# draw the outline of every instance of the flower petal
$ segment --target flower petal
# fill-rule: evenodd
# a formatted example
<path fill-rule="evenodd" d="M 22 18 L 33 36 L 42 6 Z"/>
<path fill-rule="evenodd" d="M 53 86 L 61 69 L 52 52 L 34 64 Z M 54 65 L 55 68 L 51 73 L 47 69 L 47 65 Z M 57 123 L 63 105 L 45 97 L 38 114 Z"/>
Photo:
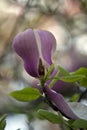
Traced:
<path fill-rule="evenodd" d="M 46 85 L 46 88 L 45 88 L 47 96 L 53 103 L 55 103 L 56 106 L 61 113 L 66 117 L 74 120 L 79 118 L 75 115 L 66 102 L 64 98 L 61 94 L 57 93 L 53 90 L 51 89 Z"/>
<path fill-rule="evenodd" d="M 45 68 L 44 68 L 46 64 L 48 66 L 52 64 L 52 58 L 51 60 L 52 52 L 55 50 L 56 46 L 56 42 L 55 38 L 50 32 L 42 30 L 37 30 L 27 29 L 27 30 L 18 34 L 14 39 L 13 43 L 13 47 L 17 54 L 23 59 L 24 63 L 25 70 L 29 73 L 27 74 L 29 74 L 34 77 L 39 77 L 40 75 L 39 71 L 41 71 L 42 74 L 42 68 L 38 68 L 40 67 L 38 66 L 43 67 L 43 72 Z M 40 61 L 42 62 L 40 65 Z"/>
<path fill-rule="evenodd" d="M 34 77 L 38 77 L 39 76 L 38 71 L 39 56 L 38 48 L 37 45 L 34 33 L 32 29 L 29 29 L 25 31 L 20 33 L 14 38 L 13 43 L 13 47 L 17 54 L 23 59 L 24 63 L 25 70 L 29 73 L 27 74 L 29 74 Z"/>
<path fill-rule="evenodd" d="M 52 53 L 55 51 L 56 47 L 56 40 L 54 36 L 53 37 L 52 33 L 44 30 L 38 30 L 38 33 L 40 37 L 41 43 L 41 48 L 43 57 L 46 62 L 50 65 L 52 64 L 52 58 L 51 60 L 52 56 Z"/>
<path fill-rule="evenodd" d="M 77 86 L 71 83 L 67 83 L 60 80 L 58 80 L 54 85 L 52 88 L 53 90 L 62 94 L 63 95 L 67 95 L 65 94 L 72 95 L 76 93 L 79 93 L 80 91 Z"/>

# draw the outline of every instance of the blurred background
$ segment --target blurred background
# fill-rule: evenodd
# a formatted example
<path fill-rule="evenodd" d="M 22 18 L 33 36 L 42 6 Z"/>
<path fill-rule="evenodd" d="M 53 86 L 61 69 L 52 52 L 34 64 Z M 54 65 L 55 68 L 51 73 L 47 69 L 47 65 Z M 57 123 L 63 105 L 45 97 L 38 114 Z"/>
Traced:
<path fill-rule="evenodd" d="M 50 123 L 46 121 L 42 121 L 38 119 L 35 118 L 35 114 L 34 110 L 39 108 L 37 106 L 39 103 L 39 107 L 42 108 L 46 107 L 45 104 L 40 104 L 40 100 L 30 103 L 25 103 L 19 102 L 12 98 L 8 95 L 11 91 L 21 89 L 25 87 L 23 86 L 29 86 L 32 82 L 34 79 L 30 77 L 29 76 L 25 71 L 23 67 L 23 65 L 20 59 L 15 53 L 12 48 L 12 42 L 15 35 L 20 32 L 26 30 L 24 29 L 30 28 L 43 29 L 48 30 L 53 33 L 57 41 L 57 49 L 54 56 L 54 60 L 55 64 L 59 64 L 63 66 L 69 71 L 73 71 L 83 66 L 83 67 L 87 67 L 87 0 L 0 0 L 0 115 L 7 113 L 8 115 L 7 119 L 6 120 L 7 124 L 5 130 L 18 130 L 16 129 L 25 130 L 43 130 L 43 129 L 47 130 L 60 129 L 58 125 L 53 125 Z"/>

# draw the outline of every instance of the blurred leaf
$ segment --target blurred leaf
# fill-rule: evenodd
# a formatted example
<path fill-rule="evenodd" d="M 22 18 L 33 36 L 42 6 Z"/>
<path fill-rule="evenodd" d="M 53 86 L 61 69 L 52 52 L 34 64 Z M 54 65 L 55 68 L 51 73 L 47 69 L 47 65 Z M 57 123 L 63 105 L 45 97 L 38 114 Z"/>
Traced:
<path fill-rule="evenodd" d="M 76 71 L 71 73 L 71 75 L 75 76 L 78 75 L 83 75 L 82 79 L 79 81 L 80 86 L 87 87 L 87 68 L 82 67 Z"/>
<path fill-rule="evenodd" d="M 10 93 L 11 96 L 20 101 L 27 102 L 27 101 L 31 101 L 37 99 L 40 95 L 40 94 L 39 90 L 35 89 L 36 88 L 27 87 L 21 90 L 14 91 Z"/>
<path fill-rule="evenodd" d="M 61 78 L 59 79 L 65 82 L 76 82 L 82 79 L 83 77 L 84 79 L 84 75 L 71 75 L 67 76 L 59 77 Z"/>
<path fill-rule="evenodd" d="M 69 76 L 70 75 L 68 71 L 62 67 L 63 66 L 58 65 L 58 68 L 60 72 L 63 76 Z"/>
<path fill-rule="evenodd" d="M 74 102 L 78 101 L 80 95 L 78 94 L 74 94 L 69 100 L 70 102 Z"/>
<path fill-rule="evenodd" d="M 87 13 L 87 0 L 80 0 L 82 6 L 86 13 Z"/>
<path fill-rule="evenodd" d="M 46 111 L 46 110 L 41 109 L 39 110 L 38 111 L 38 116 L 42 118 L 43 119 L 45 119 L 55 124 L 59 123 L 57 124 L 63 124 L 63 120 L 62 120 L 60 115 L 57 115 L 51 112 Z"/>
<path fill-rule="evenodd" d="M 75 128 L 83 128 L 83 129 L 87 128 L 87 120 L 79 119 L 75 121 L 74 121 L 71 126 Z"/>
<path fill-rule="evenodd" d="M 86 87 L 87 89 L 87 78 L 82 78 L 84 79 L 81 79 L 79 83 L 81 85 L 79 86 Z"/>
<path fill-rule="evenodd" d="M 52 64 L 49 68 L 47 74 L 46 72 L 45 81 L 49 79 L 50 76 L 54 69 L 54 64 Z"/>
<path fill-rule="evenodd" d="M 0 119 L 0 130 L 4 130 L 6 125 L 6 115 L 3 115 Z"/>
<path fill-rule="evenodd" d="M 87 121 L 87 106 L 77 102 L 71 102 L 73 103 L 68 103 L 68 104 L 74 113 L 81 119 L 83 119 Z"/>

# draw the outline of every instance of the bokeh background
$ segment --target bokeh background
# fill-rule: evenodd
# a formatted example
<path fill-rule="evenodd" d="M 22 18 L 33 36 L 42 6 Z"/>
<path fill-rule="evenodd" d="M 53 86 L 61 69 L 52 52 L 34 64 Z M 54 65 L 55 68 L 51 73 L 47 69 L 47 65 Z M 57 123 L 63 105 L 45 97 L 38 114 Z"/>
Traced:
<path fill-rule="evenodd" d="M 43 108 L 47 106 L 44 104 L 39 103 L 42 101 L 40 100 L 30 103 L 24 103 L 16 101 L 16 100 L 9 96 L 10 91 L 21 89 L 27 86 L 31 85 L 31 84 L 34 79 L 29 76 L 25 71 L 21 60 L 15 53 L 12 48 L 12 41 L 16 34 L 28 28 L 41 29 L 49 30 L 49 31 L 53 33 L 57 41 L 57 49 L 54 56 L 54 60 L 55 64 L 59 64 L 66 68 L 69 71 L 73 71 L 77 69 L 82 66 L 87 68 L 87 0 L 0 0 L 0 115 L 6 114 L 7 112 L 8 116 L 6 120 L 7 124 L 5 130 L 16 130 L 20 128 L 20 130 L 41 130 L 45 129 L 46 130 L 61 129 L 58 125 L 54 125 L 46 121 L 42 121 L 38 119 L 35 118 L 36 113 L 34 112 L 35 108 L 37 111 L 37 105 L 39 104 L 41 105 L 38 106 Z"/>

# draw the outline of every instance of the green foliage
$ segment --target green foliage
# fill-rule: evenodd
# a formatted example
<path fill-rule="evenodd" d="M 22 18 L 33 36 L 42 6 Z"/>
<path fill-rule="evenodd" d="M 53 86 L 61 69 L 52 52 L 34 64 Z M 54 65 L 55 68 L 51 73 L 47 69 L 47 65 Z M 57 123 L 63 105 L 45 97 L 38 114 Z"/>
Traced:
<path fill-rule="evenodd" d="M 87 120 L 82 119 L 78 119 L 74 121 L 75 120 L 67 120 L 63 119 L 62 115 L 59 113 L 58 114 L 58 115 L 51 112 L 49 112 L 46 110 L 41 109 L 39 110 L 38 110 L 37 114 L 38 112 L 38 116 L 40 119 L 44 119 L 50 121 L 51 123 L 58 124 L 62 124 L 68 128 L 72 128 L 72 130 L 74 129 L 83 128 L 81 129 L 86 129 L 87 127 Z"/>
<path fill-rule="evenodd" d="M 62 73 L 62 76 L 69 76 L 70 75 L 68 71 L 62 67 L 63 66 L 58 65 L 58 68 L 60 72 L 61 75 Z"/>
<path fill-rule="evenodd" d="M 75 121 L 71 124 L 72 127 L 77 128 L 81 128 L 86 129 L 87 127 L 87 121 L 82 119 L 79 119 Z"/>
<path fill-rule="evenodd" d="M 40 94 L 39 90 L 35 88 L 27 87 L 21 90 L 14 91 L 10 93 L 11 96 L 20 101 L 21 101 L 25 102 L 34 100 L 38 98 L 39 98 Z"/>
<path fill-rule="evenodd" d="M 80 96 L 80 94 L 77 94 L 77 93 L 73 95 L 69 100 L 70 102 L 74 102 L 78 101 L 78 100 Z"/>
<path fill-rule="evenodd" d="M 87 69 L 85 68 L 81 68 L 78 70 L 72 73 L 70 73 L 63 68 L 64 67 L 59 66 L 59 68 L 60 74 L 61 74 L 59 79 L 65 82 L 72 82 L 70 83 L 75 82 L 77 82 L 83 79 L 85 79 L 85 77 L 87 74 Z"/>
<path fill-rule="evenodd" d="M 87 0 L 80 0 L 82 6 L 85 12 L 87 13 Z"/>
<path fill-rule="evenodd" d="M 6 125 L 6 115 L 3 115 L 0 119 L 0 130 L 4 130 L 4 129 Z"/>
<path fill-rule="evenodd" d="M 55 76 L 56 77 L 53 77 L 51 82 L 49 86 L 50 86 L 51 89 L 59 79 L 60 77 L 61 72 L 63 72 L 61 73 L 66 75 L 68 73 L 65 69 L 60 66 L 58 66 L 58 72 L 56 69 L 57 72 Z"/>
<path fill-rule="evenodd" d="M 44 119 L 50 121 L 52 123 L 56 124 L 60 124 L 64 125 L 67 129 L 70 129 L 75 130 L 79 128 L 83 129 L 87 129 L 87 106 L 84 105 L 80 103 L 74 102 L 76 101 L 78 100 L 80 95 L 79 94 L 75 94 L 71 97 L 70 101 L 71 101 L 74 103 L 68 103 L 68 104 L 72 110 L 79 118 L 80 119 L 73 121 L 75 120 L 68 120 L 64 119 L 62 115 L 58 112 L 58 114 L 53 113 L 46 110 L 40 109 L 39 109 L 37 113 L 39 118 L 42 119 Z M 58 66 L 58 70 L 56 70 L 56 75 L 53 77 L 51 77 L 51 75 L 55 68 L 54 69 L 54 64 L 52 64 L 49 68 L 47 73 L 46 74 L 44 78 L 40 80 L 40 82 L 43 81 L 43 87 L 45 87 L 45 85 L 44 85 L 47 80 L 49 80 L 51 81 L 49 85 L 51 87 L 53 87 L 55 83 L 59 80 L 61 80 L 65 82 L 78 84 L 80 86 L 87 87 L 87 68 L 84 68 L 82 67 L 74 72 L 68 72 L 67 70 L 60 66 Z M 41 95 L 40 91 L 38 89 L 30 87 L 27 87 L 21 90 L 18 90 L 10 93 L 11 96 L 20 101 L 21 101 L 25 102 L 34 100 L 40 97 Z M 5 126 L 5 120 L 1 120 L 0 129 L 1 130 L 5 130 L 3 129 Z"/>
<path fill-rule="evenodd" d="M 79 84 L 81 85 L 79 86 L 82 86 L 87 88 L 87 78 L 83 78 L 83 80 L 82 78 Z"/>
<path fill-rule="evenodd" d="M 69 73 L 69 72 L 62 67 L 60 66 L 58 66 L 59 72 L 59 74 L 58 72 L 54 78 L 54 81 L 57 82 L 57 80 L 61 80 L 65 82 L 72 83 L 78 82 L 80 86 L 87 87 L 87 68 L 82 67 L 74 72 Z M 51 87 L 53 85 L 52 83 Z"/>
<path fill-rule="evenodd" d="M 45 76 L 45 81 L 48 80 L 54 69 L 54 64 L 52 64 L 49 68 Z"/>
<path fill-rule="evenodd" d="M 82 77 L 79 81 L 80 86 L 87 87 L 87 68 L 82 67 L 76 71 L 71 73 L 71 75 L 75 76 L 80 75 L 82 75 Z"/>
<path fill-rule="evenodd" d="M 58 113 L 58 115 L 51 112 L 45 111 L 47 110 L 40 109 L 39 111 L 38 109 L 38 114 L 39 118 L 48 120 L 49 121 L 55 124 L 63 124 L 63 121 L 60 115 Z"/>
<path fill-rule="evenodd" d="M 71 74 L 74 75 L 83 75 L 87 77 L 87 68 L 82 67 L 80 68 L 74 72 L 69 73 Z"/>
<path fill-rule="evenodd" d="M 60 73 L 58 71 L 56 75 L 52 80 L 50 84 L 49 85 L 51 89 L 59 79 Z"/>
<path fill-rule="evenodd" d="M 65 82 L 74 83 L 72 82 L 77 82 L 85 77 L 84 75 L 71 75 L 67 76 L 59 77 L 61 78 L 59 79 Z"/>

